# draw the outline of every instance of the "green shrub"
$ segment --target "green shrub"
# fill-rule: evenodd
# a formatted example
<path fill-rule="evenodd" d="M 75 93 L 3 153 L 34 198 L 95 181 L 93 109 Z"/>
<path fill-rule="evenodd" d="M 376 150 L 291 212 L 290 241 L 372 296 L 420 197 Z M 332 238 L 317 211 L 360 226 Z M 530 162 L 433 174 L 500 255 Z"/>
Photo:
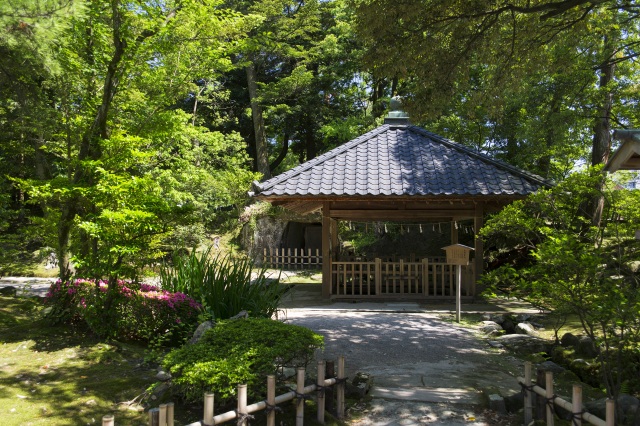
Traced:
<path fill-rule="evenodd" d="M 315 349 L 323 347 L 323 337 L 306 328 L 269 319 L 259 318 L 242 319 L 221 322 L 207 332 L 198 343 L 173 350 L 164 359 L 163 364 L 172 374 L 176 393 L 188 401 L 200 402 L 205 392 L 215 392 L 217 403 L 226 404 L 235 396 L 237 384 L 247 384 L 251 398 L 263 398 L 266 385 L 266 375 L 277 374 L 280 367 L 306 367 L 313 358 Z"/>
<path fill-rule="evenodd" d="M 49 307 L 47 316 L 55 323 L 65 323 L 86 324 L 96 335 L 150 341 L 160 339 L 163 344 L 171 344 L 182 343 L 193 330 L 197 324 L 201 307 L 196 301 L 182 293 L 171 293 L 146 284 L 140 285 L 124 281 L 118 281 L 114 288 L 109 289 L 106 282 L 80 279 L 63 282 L 59 280 L 51 286 L 45 300 Z"/>
<path fill-rule="evenodd" d="M 210 248 L 201 253 L 193 251 L 187 256 L 177 257 L 172 268 L 167 265 L 163 265 L 160 275 L 162 288 L 174 292 L 182 292 L 199 301 L 210 315 L 217 319 L 227 319 L 246 309 L 252 317 L 272 318 L 277 312 L 278 304 L 287 288 L 279 284 L 279 278 L 271 279 L 266 276 L 266 268 L 254 269 L 254 263 L 251 259 L 245 258 L 233 259 L 228 256 L 222 256 L 210 257 Z"/>

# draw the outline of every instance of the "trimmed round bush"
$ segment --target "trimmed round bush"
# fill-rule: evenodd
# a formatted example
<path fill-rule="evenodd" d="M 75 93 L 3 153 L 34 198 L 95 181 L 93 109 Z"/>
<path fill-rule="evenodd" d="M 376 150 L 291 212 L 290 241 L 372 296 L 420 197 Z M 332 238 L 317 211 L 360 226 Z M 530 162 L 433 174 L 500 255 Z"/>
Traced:
<path fill-rule="evenodd" d="M 206 332 L 198 343 L 173 350 L 164 358 L 163 366 L 171 372 L 173 379 L 174 393 L 188 401 L 201 402 L 204 392 L 215 392 L 217 403 L 224 404 L 229 403 L 235 395 L 238 384 L 247 384 L 249 395 L 253 398 L 264 398 L 266 394 L 266 376 L 272 374 L 276 375 L 284 367 L 306 367 L 313 358 L 315 350 L 324 346 L 324 337 L 304 327 L 264 318 L 250 318 L 220 322 Z"/>

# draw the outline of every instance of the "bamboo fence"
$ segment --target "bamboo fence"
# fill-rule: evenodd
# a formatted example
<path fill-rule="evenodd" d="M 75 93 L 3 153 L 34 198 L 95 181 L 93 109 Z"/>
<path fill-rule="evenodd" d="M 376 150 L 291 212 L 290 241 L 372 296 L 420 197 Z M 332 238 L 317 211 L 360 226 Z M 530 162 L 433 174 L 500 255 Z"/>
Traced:
<path fill-rule="evenodd" d="M 596 426 L 615 426 L 615 402 L 611 399 L 606 401 L 606 420 L 602 420 L 594 415 L 583 410 L 582 397 L 582 386 L 577 384 L 573 386 L 572 402 L 564 400 L 553 393 L 553 372 L 539 370 L 537 383 L 532 383 L 532 365 L 528 360 L 525 364 L 525 378 L 518 377 L 518 381 L 523 388 L 524 396 L 524 424 L 529 426 L 534 424 L 536 420 L 546 420 L 547 426 L 554 426 L 556 410 L 556 406 L 563 408 L 571 414 L 572 425 L 581 426 L 583 421 Z M 538 395 L 537 402 L 537 410 L 534 410 L 534 395 Z"/>
<path fill-rule="evenodd" d="M 247 385 L 243 384 L 238 385 L 237 397 L 238 395 L 237 409 L 220 414 L 214 416 L 214 393 L 208 393 L 204 394 L 204 410 L 203 419 L 189 424 L 186 426 L 213 426 L 236 420 L 239 426 L 246 426 L 253 413 L 265 410 L 267 414 L 267 426 L 275 426 L 276 411 L 280 411 L 278 405 L 291 400 L 297 399 L 296 410 L 296 426 L 304 426 L 304 400 L 308 398 L 311 393 L 316 392 L 317 410 L 317 421 L 323 425 L 325 421 L 325 412 L 327 405 L 333 407 L 333 387 L 335 387 L 336 403 L 336 414 L 339 419 L 344 418 L 345 406 L 345 359 L 342 355 L 338 360 L 337 373 L 336 377 L 325 379 L 325 370 L 332 376 L 333 368 L 333 362 L 318 361 L 316 384 L 305 386 L 305 367 L 299 367 L 296 372 L 296 389 L 275 397 L 276 384 L 274 375 L 267 376 L 267 399 L 248 405 L 247 400 Z M 174 426 L 174 403 L 168 403 L 149 410 L 148 415 L 148 426 Z M 102 426 L 115 426 L 115 420 L 113 415 L 104 415 L 102 421 Z"/>

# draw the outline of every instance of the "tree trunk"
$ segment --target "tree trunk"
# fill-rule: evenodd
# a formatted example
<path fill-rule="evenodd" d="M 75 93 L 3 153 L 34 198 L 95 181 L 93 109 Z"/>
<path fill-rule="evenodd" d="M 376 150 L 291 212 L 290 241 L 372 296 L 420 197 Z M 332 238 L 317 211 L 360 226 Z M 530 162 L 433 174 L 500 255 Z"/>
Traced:
<path fill-rule="evenodd" d="M 258 102 L 257 87 L 257 75 L 254 63 L 250 63 L 246 68 L 247 82 L 251 106 L 254 131 L 256 158 L 256 168 L 263 176 L 263 180 L 268 180 L 271 176 L 268 160 L 268 155 L 263 113 L 262 108 Z"/>
<path fill-rule="evenodd" d="M 606 164 L 609 158 L 611 145 L 610 132 L 611 132 L 610 119 L 613 102 L 613 94 L 611 90 L 607 90 L 603 95 L 602 103 L 598 111 L 598 115 L 595 122 L 594 129 L 594 133 L 592 147 L 592 165 Z M 600 89 L 605 88 L 614 78 L 615 65 L 610 63 L 605 65 L 601 68 L 599 84 Z"/>
<path fill-rule="evenodd" d="M 86 183 L 92 179 L 91 175 L 87 173 L 82 164 L 83 160 L 89 159 L 98 160 L 101 156 L 100 139 L 105 139 L 109 137 L 108 124 L 108 114 L 118 86 L 118 77 L 121 63 L 126 47 L 126 43 L 121 33 L 122 17 L 119 9 L 120 5 L 119 0 L 113 0 L 111 4 L 113 20 L 113 33 L 114 51 L 106 72 L 101 103 L 98 107 L 94 120 L 82 137 L 78 158 L 80 164 L 74 169 L 73 184 Z M 79 197 L 74 195 L 65 201 L 62 207 L 58 230 L 58 254 L 60 278 L 64 280 L 69 278 L 70 274 L 69 263 L 69 243 L 74 220 L 79 210 Z"/>
<path fill-rule="evenodd" d="M 606 87 L 614 80 L 615 64 L 611 62 L 611 56 L 607 53 L 613 51 L 612 44 L 609 38 L 605 36 L 604 43 L 604 49 L 606 61 L 600 68 L 599 87 L 602 93 L 601 105 L 598 109 L 594 129 L 594 133 L 592 147 L 592 165 L 606 164 L 609 158 L 611 145 L 611 139 L 610 134 L 611 130 L 610 121 L 613 103 L 613 94 L 611 89 Z M 591 201 L 590 210 L 592 220 L 592 224 L 596 226 L 600 225 L 604 204 L 604 196 L 597 196 Z M 604 183 L 604 177 L 597 189 L 601 190 Z"/>
<path fill-rule="evenodd" d="M 286 157 L 287 154 L 289 150 L 289 135 L 286 131 L 283 136 L 283 143 L 282 148 L 279 155 L 278 156 L 270 166 L 269 165 L 270 170 L 275 170 L 282 162 Z"/>

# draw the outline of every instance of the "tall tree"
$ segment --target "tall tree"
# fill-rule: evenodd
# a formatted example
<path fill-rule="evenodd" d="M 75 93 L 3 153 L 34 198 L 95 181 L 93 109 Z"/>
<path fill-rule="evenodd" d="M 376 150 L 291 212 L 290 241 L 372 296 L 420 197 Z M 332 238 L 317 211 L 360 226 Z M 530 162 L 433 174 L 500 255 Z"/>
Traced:
<path fill-rule="evenodd" d="M 410 108 L 421 117 L 438 117 L 460 93 L 471 96 L 466 100 L 494 109 L 506 106 L 505 97 L 529 88 L 537 91 L 537 85 L 568 72 L 574 79 L 584 106 L 589 106 L 591 134 L 591 162 L 595 164 L 606 161 L 611 142 L 608 136 L 611 120 L 626 122 L 634 118 L 618 116 L 626 100 L 612 97 L 621 92 L 616 88 L 632 74 L 615 75 L 614 69 L 624 62 L 628 63 L 638 56 L 638 6 L 628 1 L 519 1 L 503 4 L 490 1 L 468 2 L 393 2 L 386 0 L 356 0 L 359 33 L 368 41 L 367 61 L 370 67 L 386 75 L 401 78 Z M 548 101 L 549 110 L 570 108 L 571 98 L 550 97 Z M 482 91 L 472 91 L 478 72 L 483 82 Z M 562 52 L 565 57 L 550 60 L 549 52 Z M 635 69 L 627 66 L 624 73 L 636 73 Z M 585 68 L 591 70 L 590 76 L 584 73 Z M 521 88 L 523 81 L 530 83 Z"/>

